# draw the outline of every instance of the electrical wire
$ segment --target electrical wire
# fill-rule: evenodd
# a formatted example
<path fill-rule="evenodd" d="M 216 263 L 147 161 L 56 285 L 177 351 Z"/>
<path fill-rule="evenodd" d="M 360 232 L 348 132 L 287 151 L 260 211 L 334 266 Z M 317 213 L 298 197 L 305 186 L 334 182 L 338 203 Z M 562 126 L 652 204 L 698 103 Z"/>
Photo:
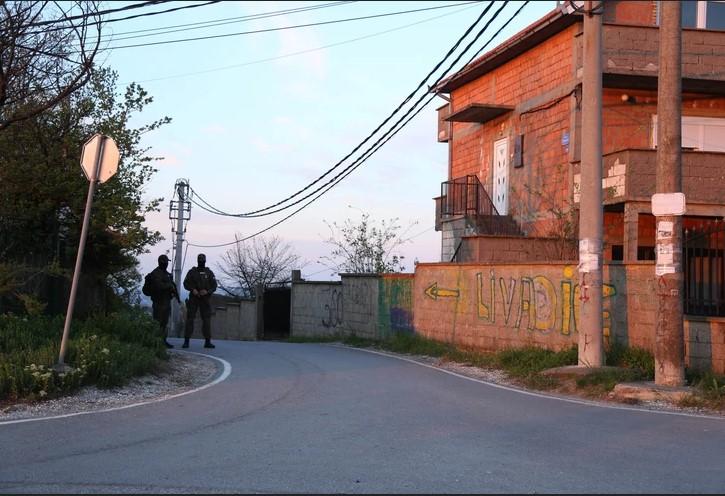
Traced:
<path fill-rule="evenodd" d="M 177 11 L 198 8 L 218 3 L 222 0 L 210 0 L 204 3 L 197 3 L 190 5 L 182 6 L 164 10 L 111 19 L 94 21 L 86 24 L 89 26 L 97 25 L 129 20 L 144 17 L 152 16 L 169 13 Z M 66 27 L 52 27 L 39 31 L 24 33 L 28 35 L 40 34 L 67 29 Z M 74 17 L 81 19 L 102 15 L 105 13 L 88 13 Z M 171 0 L 164 0 L 155 2 L 146 2 L 152 5 L 142 5 L 145 6 L 151 6 L 157 4 L 166 3 Z M 49 22 L 56 23 L 67 22 L 70 18 L 58 19 Z M 36 25 L 30 24 L 25 27 L 35 27 Z"/>
<path fill-rule="evenodd" d="M 101 49 L 101 51 L 156 46 L 175 43 L 215 39 L 252 34 L 271 32 L 294 29 L 311 27 L 349 22 L 381 18 L 386 17 L 447 8 L 463 5 L 476 2 L 472 1 L 433 7 L 415 9 L 363 16 L 310 23 L 245 31 L 215 35 L 178 39 L 136 44 L 116 46 L 111 46 Z"/>
<path fill-rule="evenodd" d="M 83 19 L 124 11 L 147 7 L 167 2 L 170 0 L 152 0 L 129 5 L 123 7 L 90 13 L 86 13 L 68 17 L 64 17 L 63 19 L 57 19 L 34 22 L 26 25 L 25 27 L 33 27 L 44 26 L 64 22 Z"/>
<path fill-rule="evenodd" d="M 212 245 L 202 245 L 189 243 L 190 246 L 201 247 L 207 248 L 228 246 L 242 242 L 257 236 L 275 227 L 295 215 L 321 197 L 328 191 L 351 173 L 381 147 L 402 129 L 426 107 L 433 99 L 436 95 L 432 94 L 426 103 L 407 119 L 405 123 L 397 129 L 394 133 L 381 143 L 360 163 L 354 168 L 350 170 L 337 182 L 333 184 L 296 210 L 286 216 L 278 221 L 259 231 L 242 239 L 238 239 L 232 242 Z M 497 31 L 486 43 L 464 66 L 470 64 L 478 55 L 486 47 L 518 16 L 530 0 L 526 0 L 521 6 Z M 461 72 L 460 69 L 457 74 Z"/>
<path fill-rule="evenodd" d="M 209 206 L 213 211 L 219 215 L 234 217 L 243 217 L 247 218 L 268 215 L 275 213 L 280 210 L 270 211 L 289 201 L 303 193 L 321 181 L 339 167 L 349 158 L 373 138 L 373 136 L 385 126 L 415 95 L 419 90 L 425 86 L 428 80 L 455 51 L 463 41 L 490 10 L 493 6 L 493 2 L 489 2 L 485 9 L 456 42 L 446 54 L 420 82 L 416 88 L 409 94 L 404 99 L 390 114 L 351 151 L 330 168 L 323 173 L 316 179 L 301 189 L 286 198 L 266 207 L 248 212 L 236 214 L 231 214 L 213 207 L 209 204 L 196 192 L 197 197 Z M 296 202 L 283 208 L 289 208 L 299 202 Z M 504 2 L 502 8 L 498 11 L 499 13 L 508 2 Z M 488 22 L 490 24 L 498 13 Z M 461 53 L 456 61 L 460 59 Z M 441 75 L 438 80 L 443 79 Z M 450 71 L 452 66 L 447 70 Z"/>
<path fill-rule="evenodd" d="M 140 38 L 207 28 L 250 21 L 316 10 L 348 4 L 357 3 L 353 1 L 337 1 L 323 4 L 279 10 L 226 18 L 169 26 L 130 31 L 103 35 L 101 37 L 110 39 L 106 41 L 120 41 L 128 39 Z"/>
<path fill-rule="evenodd" d="M 366 160 L 365 155 L 377 145 L 380 141 L 391 133 L 395 127 L 399 125 L 420 103 L 425 98 L 426 94 L 425 92 L 402 117 L 385 133 L 379 138 L 377 142 L 372 145 L 365 151 L 361 157 L 354 161 L 326 183 L 319 187 L 315 190 L 303 197 L 288 205 L 263 213 L 248 215 L 244 215 L 244 218 L 262 217 L 283 211 L 300 203 L 335 181 L 343 175 L 347 176 L 346 172 L 356 169 L 360 162 Z M 455 65 L 488 28 L 506 6 L 508 2 L 504 2 L 503 4 L 493 16 L 464 50 L 437 79 L 432 86 L 435 87 Z M 211 213 L 228 216 L 240 216 L 227 214 L 211 206 L 207 201 L 203 202 L 212 209 L 208 209 L 200 205 L 201 208 Z M 478 52 L 471 57 L 471 61 L 475 59 L 486 45 L 483 46 Z M 440 66 L 440 62 L 433 71 L 424 79 L 422 83 L 425 83 L 426 79 Z M 424 105 L 424 108 L 430 102 L 430 98 Z M 451 52 L 442 60 L 445 60 L 453 52 Z M 464 34 L 463 38 L 467 35 L 469 31 Z M 333 169 L 337 167 L 341 163 L 338 163 Z M 309 189 L 309 185 L 304 189 Z M 373 154 L 379 147 L 372 152 Z M 348 155 L 349 157 L 355 150 Z M 326 173 L 321 178 L 328 174 Z M 411 95 L 415 93 L 416 89 Z M 522 7 L 526 5 L 526 2 Z"/>
<path fill-rule="evenodd" d="M 133 81 L 137 83 L 145 83 L 193 76 L 248 66 L 261 63 L 273 61 L 335 47 L 363 40 L 397 31 L 428 22 L 460 13 L 475 7 L 475 5 L 470 5 L 466 7 L 455 11 L 421 20 L 416 22 L 354 38 L 322 46 L 284 54 L 278 56 L 261 59 L 203 70 L 142 80 Z M 122 84 L 123 87 L 131 82 Z"/>

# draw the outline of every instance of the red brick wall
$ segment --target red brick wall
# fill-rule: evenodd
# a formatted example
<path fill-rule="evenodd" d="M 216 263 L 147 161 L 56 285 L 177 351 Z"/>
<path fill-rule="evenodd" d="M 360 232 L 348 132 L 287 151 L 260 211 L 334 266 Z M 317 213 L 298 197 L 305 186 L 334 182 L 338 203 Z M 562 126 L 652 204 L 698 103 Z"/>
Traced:
<path fill-rule="evenodd" d="M 475 173 L 491 193 L 493 143 L 500 138 L 509 138 L 509 155 L 513 154 L 513 137 L 524 133 L 524 166 L 520 168 L 510 167 L 510 213 L 524 219 L 539 211 L 546 211 L 552 204 L 559 204 L 569 196 L 568 179 L 568 147 L 562 144 L 563 133 L 569 133 L 572 97 L 566 97 L 550 108 L 520 115 L 513 112 L 483 124 L 471 123 L 454 123 L 453 130 L 451 174 L 453 178 Z M 573 38 L 577 26 L 572 26 L 543 43 L 476 80 L 452 92 L 454 112 L 473 102 L 506 105 L 523 105 L 527 108 L 550 103 L 541 95 L 573 82 L 572 56 Z"/>
<path fill-rule="evenodd" d="M 608 0 L 604 2 L 605 6 L 604 22 L 614 22 L 623 24 L 644 25 L 656 25 L 657 9 L 657 2 L 650 0 Z"/>

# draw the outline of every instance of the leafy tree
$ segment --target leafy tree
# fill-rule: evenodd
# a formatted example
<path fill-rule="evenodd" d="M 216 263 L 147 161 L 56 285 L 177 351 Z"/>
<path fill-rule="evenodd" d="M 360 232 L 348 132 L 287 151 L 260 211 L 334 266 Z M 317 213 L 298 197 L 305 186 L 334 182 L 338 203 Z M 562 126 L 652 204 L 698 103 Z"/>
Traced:
<path fill-rule="evenodd" d="M 264 285 L 286 281 L 290 276 L 292 270 L 298 268 L 301 263 L 301 258 L 293 252 L 291 245 L 282 241 L 278 236 L 268 237 L 252 238 L 251 242 L 240 242 L 236 244 L 222 256 L 223 264 L 219 266 L 225 280 L 219 286 L 230 294 L 237 297 L 254 297 L 257 284 Z"/>
<path fill-rule="evenodd" d="M 58 2 L 36 1 L 0 1 L 0 130 L 20 121 L 32 118 L 54 107 L 90 81 L 93 70 L 93 63 L 99 48 L 101 37 L 101 19 L 98 13 L 98 2 L 80 1 L 61 6 Z"/>
<path fill-rule="evenodd" d="M 0 131 L 0 258 L 16 267 L 42 268 L 46 276 L 56 275 L 69 280 L 75 259 L 87 194 L 88 183 L 78 163 L 83 143 L 98 132 L 111 136 L 118 145 L 121 158 L 116 176 L 97 187 L 83 263 L 84 279 L 130 299 L 140 278 L 135 258 L 161 239 L 160 234 L 143 226 L 145 213 L 158 209 L 161 199 L 142 202 L 143 190 L 155 171 L 149 149 L 141 145 L 142 136 L 171 120 L 163 118 L 135 128 L 130 126 L 130 120 L 153 100 L 140 86 L 131 83 L 121 95 L 115 89 L 118 75 L 109 69 L 95 71 L 89 84 L 64 99 L 52 109 Z M 49 287 L 47 277 L 36 285 L 28 288 L 27 280 L 20 279 L 12 292 L 17 295 L 19 291 L 45 292 L 47 296 L 59 293 L 59 286 Z"/>
<path fill-rule="evenodd" d="M 408 240 L 403 237 L 415 223 L 411 224 L 404 233 L 400 233 L 401 227 L 398 223 L 399 219 L 381 220 L 379 227 L 376 221 L 370 219 L 369 213 L 362 213 L 360 221 L 356 223 L 347 218 L 343 224 L 325 222 L 330 231 L 330 236 L 324 241 L 332 246 L 332 250 L 329 256 L 320 257 L 321 263 L 340 273 L 395 273 L 405 271 L 404 256 L 396 252 Z"/>

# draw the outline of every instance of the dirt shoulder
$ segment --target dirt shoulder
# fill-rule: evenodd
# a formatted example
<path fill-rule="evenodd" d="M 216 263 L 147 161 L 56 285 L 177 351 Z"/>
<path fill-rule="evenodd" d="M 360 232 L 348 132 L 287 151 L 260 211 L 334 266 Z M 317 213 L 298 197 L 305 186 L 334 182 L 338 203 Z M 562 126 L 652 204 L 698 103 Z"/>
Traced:
<path fill-rule="evenodd" d="M 134 379 L 121 388 L 103 389 L 92 386 L 82 388 L 71 395 L 39 402 L 18 402 L 13 404 L 0 406 L 0 422 L 71 414 L 116 408 L 149 401 L 161 399 L 198 388 L 214 380 L 222 372 L 222 365 L 216 360 L 202 355 L 173 350 L 169 350 L 169 359 L 156 374 L 151 374 Z"/>

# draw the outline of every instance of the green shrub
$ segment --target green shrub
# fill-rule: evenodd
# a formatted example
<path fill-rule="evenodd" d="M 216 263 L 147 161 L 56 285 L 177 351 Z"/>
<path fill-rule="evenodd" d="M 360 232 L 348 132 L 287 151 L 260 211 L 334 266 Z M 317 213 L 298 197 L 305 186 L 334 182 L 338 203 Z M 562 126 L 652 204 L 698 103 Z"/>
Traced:
<path fill-rule="evenodd" d="M 613 343 L 606 352 L 606 365 L 627 368 L 637 370 L 640 372 L 642 380 L 650 380 L 654 379 L 654 358 L 651 352 L 641 348 L 633 347 L 628 347 L 619 343 Z"/>
<path fill-rule="evenodd" d="M 161 360 L 169 358 L 158 332 L 158 324 L 140 310 L 129 309 L 104 316 L 98 315 L 73 324 L 70 331 L 70 339 L 65 361 L 71 368 L 70 372 L 60 373 L 52 369 L 53 365 L 57 362 L 64 321 L 62 316 L 48 317 L 40 315 L 25 317 L 6 315 L 0 316 L 0 400 L 17 399 L 41 399 L 55 396 L 75 389 L 83 385 L 96 385 L 102 387 L 118 387 L 131 377 L 155 371 Z"/>

